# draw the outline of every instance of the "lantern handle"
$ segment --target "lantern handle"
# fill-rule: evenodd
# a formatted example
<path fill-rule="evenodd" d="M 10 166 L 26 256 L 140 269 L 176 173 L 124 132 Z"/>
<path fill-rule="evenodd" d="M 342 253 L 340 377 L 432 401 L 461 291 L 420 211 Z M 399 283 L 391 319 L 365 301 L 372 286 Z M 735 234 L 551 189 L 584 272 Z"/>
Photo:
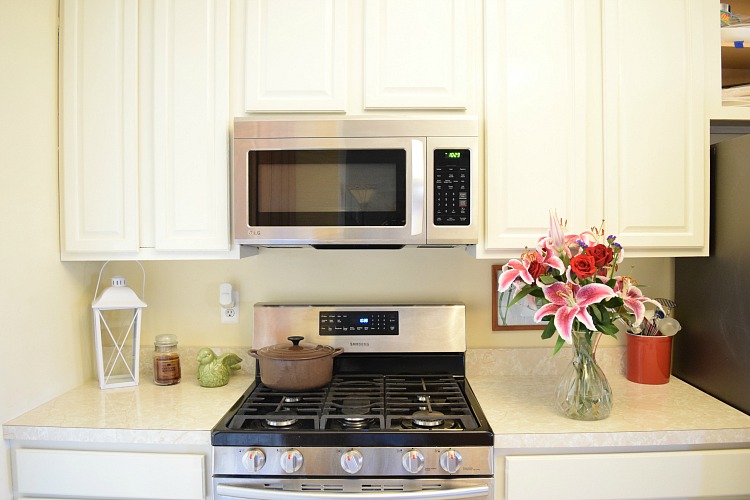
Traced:
<path fill-rule="evenodd" d="M 142 289 L 141 300 L 145 300 L 145 283 L 146 279 L 145 270 L 143 266 L 140 261 L 136 260 L 134 261 L 141 267 L 143 277 L 142 282 Z M 100 287 L 101 278 L 104 268 L 111 262 L 108 259 L 103 265 L 100 270 L 98 278 L 94 296 L 94 300 L 96 300 L 98 293 L 99 285 Z"/>

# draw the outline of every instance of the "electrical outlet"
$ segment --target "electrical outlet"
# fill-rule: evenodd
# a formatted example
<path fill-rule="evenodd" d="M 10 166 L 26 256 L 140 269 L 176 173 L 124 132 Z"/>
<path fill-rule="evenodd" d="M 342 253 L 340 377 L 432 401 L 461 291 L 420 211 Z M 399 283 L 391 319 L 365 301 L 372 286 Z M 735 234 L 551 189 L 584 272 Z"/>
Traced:
<path fill-rule="evenodd" d="M 234 305 L 233 307 L 224 307 L 220 306 L 220 311 L 221 323 L 226 324 L 234 324 L 239 323 L 239 291 L 233 291 Z"/>

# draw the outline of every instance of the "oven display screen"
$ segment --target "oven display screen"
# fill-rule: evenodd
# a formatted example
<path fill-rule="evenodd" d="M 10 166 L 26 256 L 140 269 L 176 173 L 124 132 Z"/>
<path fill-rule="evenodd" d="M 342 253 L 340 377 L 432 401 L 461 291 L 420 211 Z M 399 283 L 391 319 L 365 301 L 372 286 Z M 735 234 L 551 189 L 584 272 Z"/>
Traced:
<path fill-rule="evenodd" d="M 338 335 L 342 336 L 375 335 L 399 335 L 399 311 L 320 311 L 319 316 L 319 335 Z"/>

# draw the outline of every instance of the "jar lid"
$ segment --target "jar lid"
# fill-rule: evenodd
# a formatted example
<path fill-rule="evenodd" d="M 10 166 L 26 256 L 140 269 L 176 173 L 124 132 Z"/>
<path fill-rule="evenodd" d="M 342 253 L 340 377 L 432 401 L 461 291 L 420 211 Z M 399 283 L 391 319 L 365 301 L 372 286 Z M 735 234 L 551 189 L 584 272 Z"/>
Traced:
<path fill-rule="evenodd" d="M 178 344 L 176 334 L 164 334 L 155 336 L 154 346 L 165 346 L 174 345 Z"/>
<path fill-rule="evenodd" d="M 277 344 L 259 349 L 258 353 L 272 359 L 287 360 L 292 360 L 315 359 L 330 356 L 334 351 L 334 347 L 304 343 L 304 344 L 299 343 L 305 338 L 300 336 L 292 336 L 287 338 L 293 343 L 289 344 Z"/>

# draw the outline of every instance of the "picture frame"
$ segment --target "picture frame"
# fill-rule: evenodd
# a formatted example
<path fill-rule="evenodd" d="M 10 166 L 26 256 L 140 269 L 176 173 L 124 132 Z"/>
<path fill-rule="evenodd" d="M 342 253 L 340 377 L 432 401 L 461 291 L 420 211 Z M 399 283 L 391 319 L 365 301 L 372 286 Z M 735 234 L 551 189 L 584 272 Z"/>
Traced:
<path fill-rule="evenodd" d="M 537 303 L 533 303 L 534 297 L 529 295 L 512 306 L 508 309 L 505 305 L 515 296 L 516 290 L 513 286 L 504 292 L 498 292 L 498 278 L 502 270 L 503 265 L 492 265 L 492 331 L 519 330 L 542 330 L 546 327 L 544 323 L 537 323 L 533 321 L 533 316 L 535 311 L 541 304 Z"/>

